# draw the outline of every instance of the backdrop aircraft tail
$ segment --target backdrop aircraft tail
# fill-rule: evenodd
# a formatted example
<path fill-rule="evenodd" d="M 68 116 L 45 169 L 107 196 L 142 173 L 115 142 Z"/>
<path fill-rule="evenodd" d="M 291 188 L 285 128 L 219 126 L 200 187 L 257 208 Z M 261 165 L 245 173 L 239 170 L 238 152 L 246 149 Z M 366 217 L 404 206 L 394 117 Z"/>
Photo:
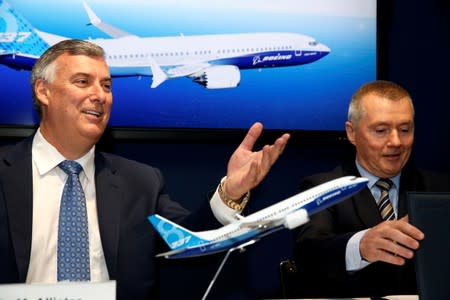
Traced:
<path fill-rule="evenodd" d="M 0 63 L 16 69 L 31 69 L 35 62 L 44 51 L 50 46 L 66 38 L 42 32 L 33 27 L 29 22 L 10 6 L 8 2 L 0 0 Z"/>

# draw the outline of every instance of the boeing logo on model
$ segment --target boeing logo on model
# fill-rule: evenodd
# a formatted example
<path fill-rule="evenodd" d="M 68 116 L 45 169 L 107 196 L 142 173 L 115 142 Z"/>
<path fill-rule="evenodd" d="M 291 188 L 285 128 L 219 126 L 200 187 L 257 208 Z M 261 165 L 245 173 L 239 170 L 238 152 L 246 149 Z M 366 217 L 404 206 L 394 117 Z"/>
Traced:
<path fill-rule="evenodd" d="M 105 39 L 101 38 L 89 40 L 104 48 L 108 65 L 112 76 L 152 76 L 151 88 L 155 88 L 168 79 L 187 77 L 209 89 L 228 88 L 233 88 L 239 85 L 241 79 L 240 70 L 294 66 L 311 63 L 317 61 L 330 53 L 330 49 L 309 36 L 297 33 L 281 32 L 268 32 L 179 36 L 153 37 L 141 37 L 124 31 L 102 21 L 88 5 L 84 0 L 83 4 L 91 25 L 93 25 L 112 38 Z M 0 0 L 0 36 L 0 63 L 19 70 L 30 70 L 35 62 L 46 49 L 58 42 L 70 38 L 38 30 L 27 21 L 4 0 Z"/>
<path fill-rule="evenodd" d="M 331 198 L 338 196 L 341 192 L 340 190 L 333 192 L 329 194 L 325 195 L 320 198 L 319 197 L 316 201 L 316 204 L 319 206 L 324 202 Z"/>
<path fill-rule="evenodd" d="M 367 186 L 368 179 L 360 177 L 346 176 L 329 181 L 288 198 L 261 210 L 247 216 L 236 215 L 236 221 L 217 229 L 205 231 L 195 232 L 189 230 L 156 214 L 148 217 L 154 228 L 160 234 L 171 250 L 157 255 L 169 258 L 181 258 L 206 255 L 223 251 L 241 250 L 257 241 L 263 237 L 284 228 L 293 229 L 304 224 L 309 221 L 309 216 L 348 198 Z"/>

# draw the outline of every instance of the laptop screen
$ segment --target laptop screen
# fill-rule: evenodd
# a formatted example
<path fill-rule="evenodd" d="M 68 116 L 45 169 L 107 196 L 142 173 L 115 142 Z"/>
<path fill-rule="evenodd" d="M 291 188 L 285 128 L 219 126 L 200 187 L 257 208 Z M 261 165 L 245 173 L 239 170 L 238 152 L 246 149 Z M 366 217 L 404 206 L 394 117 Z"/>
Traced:
<path fill-rule="evenodd" d="M 420 229 L 425 235 L 425 239 L 420 243 L 420 247 L 415 254 L 416 277 L 418 289 L 419 299 L 424 300 L 429 300 L 450 299 L 450 212 L 450 193 L 409 192 L 407 195 L 409 218 L 410 223 Z"/>

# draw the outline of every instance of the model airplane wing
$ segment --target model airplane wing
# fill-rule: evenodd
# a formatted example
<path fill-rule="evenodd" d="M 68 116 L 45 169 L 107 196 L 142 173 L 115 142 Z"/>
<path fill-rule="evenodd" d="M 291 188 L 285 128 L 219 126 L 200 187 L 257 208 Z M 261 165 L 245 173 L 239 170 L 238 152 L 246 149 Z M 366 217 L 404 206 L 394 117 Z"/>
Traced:
<path fill-rule="evenodd" d="M 309 220 L 308 212 L 304 209 L 299 209 L 286 215 L 265 220 L 251 221 L 244 221 L 241 223 L 241 227 L 246 228 L 244 227 L 251 228 L 260 229 L 273 228 L 282 226 L 289 229 L 292 229 L 302 225 L 308 222 Z"/>
<path fill-rule="evenodd" d="M 242 222 L 240 226 L 246 228 L 261 228 L 271 226 L 273 226 L 283 220 L 285 218 L 278 218 L 274 219 L 261 221 L 246 221 Z"/>
<path fill-rule="evenodd" d="M 186 248 L 183 249 L 173 250 L 157 254 L 155 257 L 163 257 L 168 258 L 174 255 L 176 255 L 181 254 L 187 250 Z"/>

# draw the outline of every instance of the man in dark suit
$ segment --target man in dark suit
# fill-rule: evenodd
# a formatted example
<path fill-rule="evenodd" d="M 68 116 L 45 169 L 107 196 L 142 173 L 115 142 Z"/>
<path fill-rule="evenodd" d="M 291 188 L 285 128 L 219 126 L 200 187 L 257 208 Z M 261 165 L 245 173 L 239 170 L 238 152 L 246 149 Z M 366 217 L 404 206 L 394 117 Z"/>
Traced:
<path fill-rule="evenodd" d="M 112 106 L 111 79 L 102 48 L 86 41 L 69 40 L 58 43 L 47 50 L 34 65 L 31 77 L 34 104 L 41 119 L 39 128 L 33 136 L 16 145 L 5 148 L 0 153 L 0 283 L 26 282 L 30 283 L 41 282 L 52 283 L 60 280 L 60 235 L 58 228 L 61 195 L 68 177 L 61 163 L 67 161 L 80 167 L 78 191 L 83 190 L 79 199 L 83 199 L 87 221 L 88 249 L 87 272 L 90 281 L 117 280 L 117 299 L 149 299 L 158 298 L 158 265 L 154 257 L 158 250 L 159 238 L 147 220 L 148 215 L 157 213 L 177 222 L 189 222 L 188 212 L 176 202 L 170 200 L 165 191 L 163 177 L 158 170 L 149 166 L 117 156 L 96 151 L 95 146 L 106 128 Z M 213 226 L 230 222 L 241 212 L 249 196 L 249 191 L 263 179 L 284 148 L 289 138 L 288 133 L 282 136 L 272 145 L 265 145 L 261 151 L 252 151 L 255 142 L 261 133 L 263 125 L 256 123 L 251 128 L 241 144 L 232 155 L 228 163 L 227 174 L 222 180 L 206 207 Z"/>
<path fill-rule="evenodd" d="M 348 175 L 363 176 L 369 179 L 368 186 L 355 196 L 313 216 L 310 222 L 300 228 L 297 236 L 295 254 L 299 275 L 299 297 L 347 297 L 380 296 L 392 294 L 417 294 L 413 261 L 414 251 L 419 248 L 420 242 L 424 237 L 423 233 L 408 222 L 406 196 L 406 191 L 441 191 L 448 190 L 448 179 L 416 169 L 409 162 L 414 136 L 414 110 L 410 94 L 401 87 L 391 82 L 383 81 L 374 81 L 364 85 L 353 95 L 348 112 L 348 120 L 345 125 L 347 136 L 356 149 L 356 159 L 340 166 L 328 173 L 317 174 L 304 179 L 301 189 L 306 189 L 332 179 Z M 376 185 L 379 179 L 388 179 L 392 187 L 384 196 L 390 206 L 383 211 L 390 211 L 390 220 L 382 219 L 382 214 L 378 207 L 383 191 Z"/>

